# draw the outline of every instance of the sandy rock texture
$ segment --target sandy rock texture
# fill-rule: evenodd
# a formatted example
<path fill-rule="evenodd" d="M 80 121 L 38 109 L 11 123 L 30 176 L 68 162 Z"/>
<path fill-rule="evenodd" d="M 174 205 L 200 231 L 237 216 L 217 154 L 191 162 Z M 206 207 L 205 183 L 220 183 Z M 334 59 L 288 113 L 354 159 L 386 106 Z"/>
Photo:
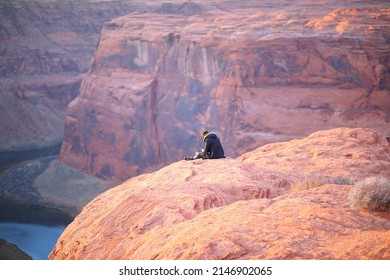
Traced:
<path fill-rule="evenodd" d="M 62 162 L 103 178 L 121 181 L 138 174 L 151 171 L 183 158 L 202 145 L 200 134 L 203 129 L 214 130 L 220 135 L 228 156 L 234 157 L 268 143 L 303 138 L 315 131 L 341 127 L 364 127 L 376 129 L 385 136 L 390 135 L 390 87 L 389 34 L 390 12 L 387 1 L 273 1 L 221 1 L 158 3 L 152 12 L 139 11 L 114 19 L 104 25 L 90 70 L 82 82 L 79 95 L 67 108 L 65 135 L 60 158 Z"/>
<path fill-rule="evenodd" d="M 134 177 L 120 185 L 105 192 L 91 201 L 65 230 L 50 255 L 50 259 L 354 259 L 390 259 L 390 213 L 351 210 L 349 196 L 356 182 L 371 176 L 380 176 L 390 179 L 390 146 L 387 140 L 375 130 L 360 128 L 338 128 L 314 133 L 303 139 L 266 145 L 235 159 L 201 160 L 176 162 L 155 172 Z"/>

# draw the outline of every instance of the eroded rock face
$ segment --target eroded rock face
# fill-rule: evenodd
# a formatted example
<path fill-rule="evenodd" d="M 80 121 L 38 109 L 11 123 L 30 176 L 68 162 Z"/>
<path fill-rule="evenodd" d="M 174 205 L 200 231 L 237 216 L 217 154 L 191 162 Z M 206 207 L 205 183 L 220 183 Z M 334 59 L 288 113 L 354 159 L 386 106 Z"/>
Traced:
<path fill-rule="evenodd" d="M 215 130 L 222 140 L 227 155 L 234 157 L 267 143 L 304 137 L 315 131 L 337 127 L 367 127 L 376 129 L 385 135 L 390 134 L 390 65 L 389 57 L 390 49 L 388 28 L 390 13 L 386 3 L 379 1 L 373 3 L 329 1 L 320 9 L 310 1 L 281 2 L 277 7 L 274 1 L 220 1 L 211 5 L 196 0 L 196 4 L 177 6 L 164 5 L 150 13 L 134 13 L 115 19 L 104 26 L 90 71 L 81 84 L 80 94 L 67 109 L 65 136 L 60 159 L 65 163 L 101 177 L 120 181 L 141 173 L 153 170 L 191 154 L 202 146 L 200 132 L 204 129 Z"/>
<path fill-rule="evenodd" d="M 372 176 L 381 176 L 390 179 L 390 147 L 388 141 L 376 131 L 369 129 L 354 129 L 340 128 L 314 133 L 305 139 L 266 145 L 235 159 L 180 161 L 172 164 L 153 173 L 137 176 L 100 195 L 90 202 L 65 230 L 50 255 L 49 259 L 390 259 L 390 214 L 351 210 L 348 195 L 354 188 L 353 182 Z"/>
<path fill-rule="evenodd" d="M 69 102 L 78 95 L 81 81 L 90 66 L 90 61 L 95 50 L 102 26 L 106 22 L 113 18 L 127 13 L 134 9 L 134 5 L 127 1 L 76 1 L 49 0 L 41 1 L 9 0 L 0 2 L 0 133 L 0 151 L 10 151 L 31 149 L 45 147 L 62 143 L 65 119 L 65 109 Z M 142 9 L 145 5 L 138 3 L 136 9 Z"/>

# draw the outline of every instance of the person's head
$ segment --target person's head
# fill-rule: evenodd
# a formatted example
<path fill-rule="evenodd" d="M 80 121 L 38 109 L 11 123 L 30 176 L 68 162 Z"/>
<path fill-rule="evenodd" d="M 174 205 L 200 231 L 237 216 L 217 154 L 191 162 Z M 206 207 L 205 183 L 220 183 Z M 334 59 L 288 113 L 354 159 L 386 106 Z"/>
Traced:
<path fill-rule="evenodd" d="M 206 129 L 204 132 L 203 130 L 202 136 L 203 138 L 209 133 Z"/>

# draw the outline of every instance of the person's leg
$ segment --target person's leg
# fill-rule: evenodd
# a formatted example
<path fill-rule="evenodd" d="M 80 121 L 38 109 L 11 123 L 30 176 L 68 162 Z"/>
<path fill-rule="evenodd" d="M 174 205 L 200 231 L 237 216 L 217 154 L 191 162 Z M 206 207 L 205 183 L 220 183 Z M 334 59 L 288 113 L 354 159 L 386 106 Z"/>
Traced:
<path fill-rule="evenodd" d="M 198 158 L 198 152 L 196 151 L 194 156 L 190 157 L 185 157 L 185 160 L 193 160 Z"/>
<path fill-rule="evenodd" d="M 186 157 L 185 160 L 193 160 L 201 158 L 203 158 L 204 153 L 203 149 L 200 151 L 196 151 L 193 157 Z"/>
<path fill-rule="evenodd" d="M 197 159 L 201 157 L 201 152 L 197 151 L 196 151 L 194 156 L 191 158 L 196 159 Z"/>
<path fill-rule="evenodd" d="M 195 159 L 203 158 L 205 153 L 203 148 L 201 151 L 198 151 L 196 152 L 194 157 L 192 158 Z"/>

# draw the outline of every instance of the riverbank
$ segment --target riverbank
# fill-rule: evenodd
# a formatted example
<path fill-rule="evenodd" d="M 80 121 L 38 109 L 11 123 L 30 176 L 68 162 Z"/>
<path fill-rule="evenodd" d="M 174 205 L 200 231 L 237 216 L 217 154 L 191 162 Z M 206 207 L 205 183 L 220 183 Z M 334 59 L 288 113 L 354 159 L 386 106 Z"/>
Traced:
<path fill-rule="evenodd" d="M 41 158 L 49 156 L 56 156 L 60 153 L 61 145 L 60 143 L 53 146 L 45 147 L 46 148 L 33 149 L 18 151 L 12 151 L 0 152 L 0 176 L 8 169 L 12 166 L 19 163 L 37 158 Z"/>
<path fill-rule="evenodd" d="M 45 220 L 41 223 L 48 224 L 45 215 L 61 217 L 60 219 L 68 220 L 75 217 L 88 202 L 102 192 L 115 185 L 116 183 L 109 181 L 105 181 L 95 177 L 87 175 L 58 161 L 57 156 L 46 156 L 24 161 L 11 166 L 0 175 L 0 191 L 1 207 L 0 221 L 19 221 L 30 213 L 34 218 L 28 217 L 28 222 L 35 222 L 36 218 Z"/>
<path fill-rule="evenodd" d="M 11 222 L 26 223 L 44 225 L 52 226 L 59 225 L 66 225 L 70 223 L 74 219 L 74 215 L 58 209 L 48 207 L 43 205 L 31 204 L 25 203 L 25 202 L 8 199 L 4 197 L 0 197 L 0 222 Z"/>
<path fill-rule="evenodd" d="M 10 243 L 3 239 L 0 239 L 0 260 L 30 260 L 33 258 L 21 250 L 20 249 L 17 245 Z"/>
<path fill-rule="evenodd" d="M 0 165 L 0 225 L 4 226 L 0 234 L 0 238 L 7 241 L 3 245 L 10 254 L 3 258 L 12 259 L 17 255 L 13 254 L 14 244 L 34 259 L 47 259 L 47 251 L 52 249 L 56 240 L 66 226 L 70 223 L 86 204 L 99 194 L 118 183 L 107 181 L 88 175 L 61 163 L 58 159 L 55 147 L 51 149 L 26 152 L 27 151 L 0 153 L 7 156 L 1 158 Z M 32 255 L 24 249 L 37 252 L 41 247 L 47 249 L 43 253 L 38 253 L 39 257 Z M 13 236 L 21 237 L 15 241 Z M 38 243 L 40 243 L 39 247 L 33 247 Z"/>

